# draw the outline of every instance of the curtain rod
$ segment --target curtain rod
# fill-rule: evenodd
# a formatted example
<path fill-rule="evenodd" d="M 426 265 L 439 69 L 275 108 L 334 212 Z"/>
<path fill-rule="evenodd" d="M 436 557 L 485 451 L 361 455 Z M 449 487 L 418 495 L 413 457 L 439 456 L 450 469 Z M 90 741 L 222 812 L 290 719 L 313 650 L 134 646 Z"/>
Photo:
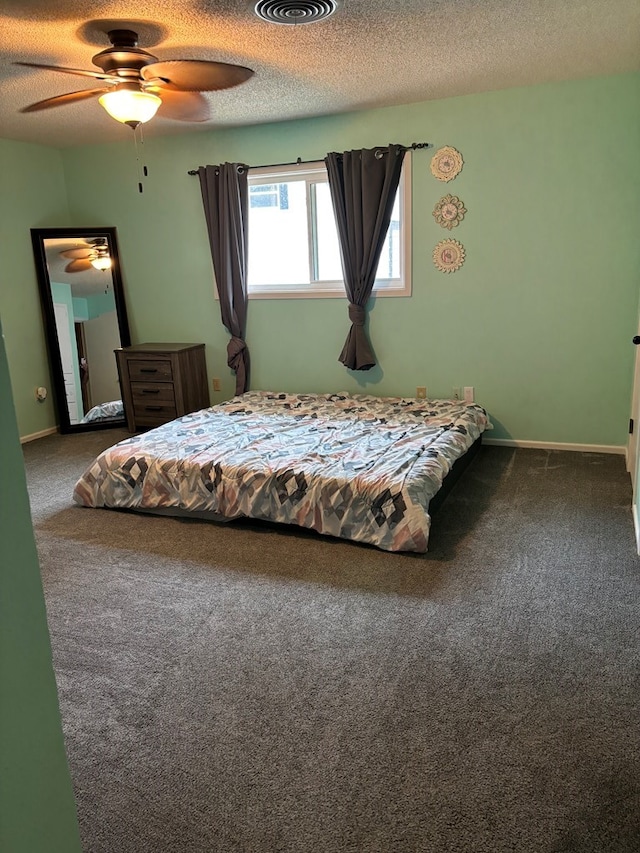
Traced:
<path fill-rule="evenodd" d="M 318 160 L 303 160 L 300 158 L 296 158 L 298 160 L 286 163 L 266 164 L 255 166 L 249 166 L 246 168 L 253 169 L 272 168 L 318 162 Z M 434 144 L 426 142 L 422 142 L 418 143 L 413 143 L 407 146 L 398 146 L 405 151 L 410 150 L 425 149 L 432 148 Z M 193 176 L 199 174 L 197 169 L 188 170 L 188 174 Z M 378 146 L 375 150 L 383 150 L 389 146 Z"/>

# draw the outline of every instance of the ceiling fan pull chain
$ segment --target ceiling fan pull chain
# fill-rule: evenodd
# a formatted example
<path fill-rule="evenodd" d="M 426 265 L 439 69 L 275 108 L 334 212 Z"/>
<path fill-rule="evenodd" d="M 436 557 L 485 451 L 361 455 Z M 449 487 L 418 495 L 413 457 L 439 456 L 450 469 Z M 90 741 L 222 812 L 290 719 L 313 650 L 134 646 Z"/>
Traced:
<path fill-rule="evenodd" d="M 144 137 L 143 128 L 141 124 L 140 129 L 140 138 L 142 154 L 144 155 Z M 146 178 L 148 175 L 148 171 L 147 166 L 143 164 L 142 168 L 143 176 Z"/>
<path fill-rule="evenodd" d="M 138 187 L 139 193 L 143 193 L 142 171 L 141 170 L 139 153 L 138 146 L 138 127 L 134 127 L 134 142 L 136 157 L 136 172 L 138 179 Z"/>

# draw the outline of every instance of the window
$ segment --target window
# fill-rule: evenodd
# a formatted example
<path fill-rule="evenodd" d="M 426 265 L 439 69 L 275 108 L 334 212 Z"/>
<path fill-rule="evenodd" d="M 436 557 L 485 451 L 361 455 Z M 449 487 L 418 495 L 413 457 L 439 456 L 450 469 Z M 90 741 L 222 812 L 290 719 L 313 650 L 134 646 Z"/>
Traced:
<path fill-rule="evenodd" d="M 339 244 L 326 170 L 324 162 L 249 170 L 249 224 L 248 288 L 250 298 L 289 297 L 345 297 Z M 405 296 L 411 293 L 410 268 L 410 182 L 410 153 L 406 152 L 401 177 L 388 232 L 381 256 L 373 292 L 376 296 Z"/>
<path fill-rule="evenodd" d="M 280 209 L 288 209 L 288 183 L 281 183 L 279 184 L 258 184 L 249 188 L 249 200 L 251 208 L 262 207 L 277 207 Z"/>

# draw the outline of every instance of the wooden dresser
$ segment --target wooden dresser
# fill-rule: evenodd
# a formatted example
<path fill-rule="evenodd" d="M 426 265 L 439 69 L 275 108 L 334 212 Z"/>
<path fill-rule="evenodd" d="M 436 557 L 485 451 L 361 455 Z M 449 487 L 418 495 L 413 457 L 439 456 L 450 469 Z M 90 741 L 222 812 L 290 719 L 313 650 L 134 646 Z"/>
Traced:
<path fill-rule="evenodd" d="M 144 343 L 115 350 L 127 424 L 130 432 L 143 431 L 160 425 L 175 418 L 210 405 L 205 359 L 205 345 L 189 343 Z"/>

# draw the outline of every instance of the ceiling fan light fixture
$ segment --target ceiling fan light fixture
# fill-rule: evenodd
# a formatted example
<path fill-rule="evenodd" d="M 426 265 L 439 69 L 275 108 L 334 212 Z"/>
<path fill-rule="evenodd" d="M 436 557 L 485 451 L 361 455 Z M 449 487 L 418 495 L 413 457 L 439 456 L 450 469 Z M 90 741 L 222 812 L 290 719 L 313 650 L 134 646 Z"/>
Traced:
<path fill-rule="evenodd" d="M 109 115 L 118 121 L 134 128 L 140 124 L 148 121 L 153 118 L 162 102 L 160 97 L 151 93 L 127 88 L 119 88 L 113 91 L 108 92 L 99 97 L 99 102 Z"/>
<path fill-rule="evenodd" d="M 98 257 L 91 259 L 90 263 L 94 268 L 98 270 L 105 271 L 111 268 L 112 264 L 111 258 L 107 255 L 99 255 Z"/>

